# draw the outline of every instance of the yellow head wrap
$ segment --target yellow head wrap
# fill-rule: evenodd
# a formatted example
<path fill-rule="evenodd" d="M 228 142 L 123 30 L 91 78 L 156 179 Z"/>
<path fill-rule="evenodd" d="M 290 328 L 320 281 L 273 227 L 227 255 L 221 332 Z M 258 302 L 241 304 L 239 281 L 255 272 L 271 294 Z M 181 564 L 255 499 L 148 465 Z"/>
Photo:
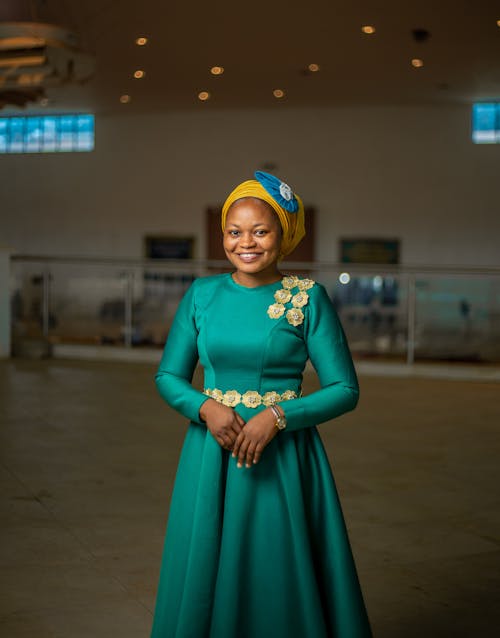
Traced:
<path fill-rule="evenodd" d="M 248 180 L 238 185 L 228 196 L 223 206 L 222 213 L 221 222 L 223 233 L 225 229 L 227 215 L 231 205 L 241 198 L 248 197 L 254 197 L 262 200 L 266 202 L 271 206 L 278 216 L 283 232 L 280 254 L 280 259 L 292 252 L 305 235 L 304 218 L 304 209 L 303 202 L 297 194 L 292 193 L 298 204 L 298 208 L 297 212 L 289 212 L 282 206 L 276 200 L 264 187 L 258 180 Z"/>

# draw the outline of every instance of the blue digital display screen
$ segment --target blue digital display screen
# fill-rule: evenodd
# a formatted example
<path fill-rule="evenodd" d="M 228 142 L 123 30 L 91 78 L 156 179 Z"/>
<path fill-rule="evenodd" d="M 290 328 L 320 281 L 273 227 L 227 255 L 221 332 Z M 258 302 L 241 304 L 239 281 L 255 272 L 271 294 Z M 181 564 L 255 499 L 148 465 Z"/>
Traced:
<path fill-rule="evenodd" d="M 0 153 L 37 153 L 60 152 L 82 152 L 94 150 L 95 132 L 94 114 L 66 114 L 65 115 L 27 116 L 0 117 Z"/>
<path fill-rule="evenodd" d="M 477 103 L 473 105 L 472 116 L 472 141 L 479 144 L 493 144 L 500 143 L 500 103 Z"/>

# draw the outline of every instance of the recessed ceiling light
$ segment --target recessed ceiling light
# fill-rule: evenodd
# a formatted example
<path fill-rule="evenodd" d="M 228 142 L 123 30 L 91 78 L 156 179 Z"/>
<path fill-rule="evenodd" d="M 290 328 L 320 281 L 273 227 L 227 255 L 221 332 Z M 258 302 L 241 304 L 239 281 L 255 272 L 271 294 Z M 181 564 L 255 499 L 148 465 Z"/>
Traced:
<path fill-rule="evenodd" d="M 198 95 L 198 99 L 201 101 L 207 101 L 210 97 L 210 93 L 207 91 L 201 91 Z"/>
<path fill-rule="evenodd" d="M 308 70 L 311 72 L 318 72 L 320 69 L 319 65 L 315 63 L 312 63 L 308 65 Z"/>
<path fill-rule="evenodd" d="M 120 102 L 123 104 L 129 103 L 131 100 L 131 96 L 127 94 L 125 94 L 120 96 Z"/>
<path fill-rule="evenodd" d="M 370 35 L 375 33 L 376 31 L 375 27 L 371 25 L 364 25 L 361 27 L 361 31 L 366 34 Z"/>
<path fill-rule="evenodd" d="M 224 72 L 224 67 L 220 66 L 213 66 L 210 71 L 214 75 L 222 75 Z"/>
<path fill-rule="evenodd" d="M 135 43 L 139 46 L 143 46 L 147 44 L 148 40 L 148 38 L 144 37 L 138 37 L 135 41 Z"/>
<path fill-rule="evenodd" d="M 500 27 L 500 19 L 496 21 L 497 26 Z"/>
<path fill-rule="evenodd" d="M 411 60 L 411 62 L 412 66 L 416 68 L 420 68 L 424 66 L 424 64 L 423 60 L 418 58 L 415 58 Z"/>
<path fill-rule="evenodd" d="M 144 70 L 139 70 L 141 69 L 137 70 L 136 70 L 133 75 L 135 79 L 140 79 L 144 77 L 145 75 L 145 74 Z"/>
<path fill-rule="evenodd" d="M 284 91 L 280 89 L 274 89 L 273 92 L 274 97 L 278 99 L 283 98 L 285 95 Z"/>

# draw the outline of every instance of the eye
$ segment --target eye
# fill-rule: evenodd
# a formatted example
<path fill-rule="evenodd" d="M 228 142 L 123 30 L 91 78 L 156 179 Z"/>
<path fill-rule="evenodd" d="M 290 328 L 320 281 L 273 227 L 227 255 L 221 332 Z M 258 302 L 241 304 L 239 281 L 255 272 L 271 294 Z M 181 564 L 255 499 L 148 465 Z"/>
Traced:
<path fill-rule="evenodd" d="M 228 233 L 231 237 L 237 237 L 239 234 L 239 232 L 240 231 L 232 229 L 234 230 L 229 230 Z"/>
<path fill-rule="evenodd" d="M 260 237 L 262 237 L 266 235 L 268 231 L 267 230 L 259 229 L 257 230 L 256 231 L 256 235 Z"/>

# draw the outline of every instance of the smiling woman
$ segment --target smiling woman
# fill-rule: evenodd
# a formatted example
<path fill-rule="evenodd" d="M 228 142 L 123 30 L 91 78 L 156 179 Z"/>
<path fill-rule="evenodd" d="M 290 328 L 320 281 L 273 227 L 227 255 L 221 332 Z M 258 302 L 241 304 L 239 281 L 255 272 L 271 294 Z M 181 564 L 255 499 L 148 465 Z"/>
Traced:
<path fill-rule="evenodd" d="M 250 287 L 270 283 L 282 279 L 277 264 L 282 242 L 282 230 L 278 217 L 269 204 L 256 198 L 248 197 L 239 200 L 232 205 L 226 219 L 223 243 L 226 256 L 236 269 L 233 278 L 239 283 Z"/>
<path fill-rule="evenodd" d="M 368 638 L 371 633 L 332 473 L 316 426 L 355 408 L 358 398 L 358 384 L 345 335 L 325 289 L 312 280 L 282 274 L 278 264 L 304 237 L 304 211 L 302 202 L 287 184 L 267 173 L 257 172 L 254 179 L 241 183 L 228 197 L 222 209 L 223 245 L 235 272 L 195 280 L 180 305 L 155 379 L 161 396 L 190 421 L 179 463 L 171 504 L 151 638 L 352 638 Z M 302 397 L 302 373 L 309 357 L 318 374 L 322 389 Z M 204 391 L 193 389 L 191 382 L 198 358 L 204 369 Z"/>

